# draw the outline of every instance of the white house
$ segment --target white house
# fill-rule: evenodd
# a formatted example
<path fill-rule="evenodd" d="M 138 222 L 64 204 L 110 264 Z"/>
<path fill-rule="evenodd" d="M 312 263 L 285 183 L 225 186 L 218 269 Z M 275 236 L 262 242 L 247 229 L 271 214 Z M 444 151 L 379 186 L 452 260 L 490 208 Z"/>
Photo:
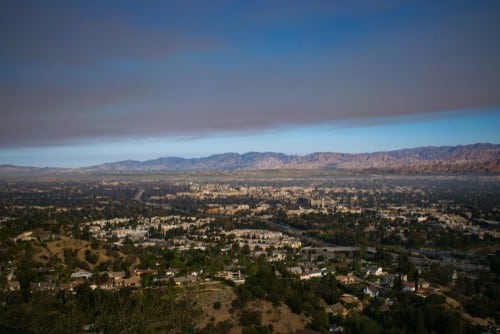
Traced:
<path fill-rule="evenodd" d="M 312 278 L 318 278 L 323 276 L 321 272 L 319 271 L 311 271 L 313 272 L 304 273 L 300 274 L 300 279 L 303 280 L 308 280 Z"/>
<path fill-rule="evenodd" d="M 382 276 L 384 273 L 382 268 L 380 267 L 375 266 L 371 266 L 366 268 L 365 269 L 365 276 L 371 276 L 369 275 L 378 276 Z"/>
<path fill-rule="evenodd" d="M 71 274 L 71 278 L 74 279 L 89 279 L 93 274 L 90 272 L 86 271 L 82 270 L 84 271 L 79 271 Z"/>

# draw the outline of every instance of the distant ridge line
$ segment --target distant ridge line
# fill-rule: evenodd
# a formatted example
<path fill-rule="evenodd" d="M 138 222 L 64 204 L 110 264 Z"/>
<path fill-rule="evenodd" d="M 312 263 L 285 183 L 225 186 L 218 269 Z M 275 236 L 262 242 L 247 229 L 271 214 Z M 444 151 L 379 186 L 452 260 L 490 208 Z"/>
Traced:
<path fill-rule="evenodd" d="M 205 171 L 274 170 L 284 169 L 311 170 L 382 171 L 404 173 L 425 173 L 429 172 L 446 173 L 462 173 L 466 172 L 489 173 L 500 173 L 500 144 L 479 143 L 475 144 L 452 146 L 432 146 L 368 153 L 350 153 L 318 152 L 305 155 L 290 155 L 272 152 L 224 153 L 198 158 L 165 157 L 144 161 L 128 160 L 101 164 L 93 166 L 76 168 L 22 167 L 11 165 L 0 165 L 0 174 L 22 174 L 81 173 L 151 173 L 175 171 Z"/>

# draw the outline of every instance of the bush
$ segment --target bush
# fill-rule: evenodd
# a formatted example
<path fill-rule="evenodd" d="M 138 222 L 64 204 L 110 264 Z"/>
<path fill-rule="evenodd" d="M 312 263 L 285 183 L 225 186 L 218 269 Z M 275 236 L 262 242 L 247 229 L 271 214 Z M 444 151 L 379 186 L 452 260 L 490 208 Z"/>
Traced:
<path fill-rule="evenodd" d="M 99 240 L 95 239 L 92 239 L 91 243 L 90 245 L 93 250 L 97 250 L 99 247 Z"/>
<path fill-rule="evenodd" d="M 92 264 L 96 264 L 99 258 L 99 256 L 97 254 L 93 253 L 89 250 L 86 250 L 85 253 L 85 260 L 90 263 Z"/>
<path fill-rule="evenodd" d="M 258 311 L 247 310 L 243 310 L 241 313 L 240 317 L 240 321 L 243 326 L 260 326 L 261 324 L 261 313 Z"/>
<path fill-rule="evenodd" d="M 474 296 L 470 301 L 465 304 L 465 308 L 467 312 L 473 316 L 480 317 L 484 318 L 485 317 L 489 316 L 490 314 L 488 306 L 487 301 L 482 298 L 478 296 Z"/>

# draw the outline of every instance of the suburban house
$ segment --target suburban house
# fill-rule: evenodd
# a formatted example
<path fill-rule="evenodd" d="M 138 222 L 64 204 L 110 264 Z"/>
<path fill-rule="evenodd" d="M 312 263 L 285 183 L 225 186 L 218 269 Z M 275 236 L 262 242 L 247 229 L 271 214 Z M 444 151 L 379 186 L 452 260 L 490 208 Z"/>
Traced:
<path fill-rule="evenodd" d="M 141 277 L 136 275 L 135 275 L 128 278 L 124 278 L 121 283 L 124 285 L 122 286 L 133 288 L 137 288 L 141 287 Z"/>
<path fill-rule="evenodd" d="M 187 285 L 195 283 L 197 280 L 198 282 L 198 277 L 194 276 L 180 276 L 178 277 L 174 277 L 174 281 L 177 286 L 183 285 Z"/>
<path fill-rule="evenodd" d="M 382 268 L 381 267 L 373 266 L 368 266 L 370 267 L 366 267 L 364 271 L 365 273 L 365 277 L 368 276 L 382 276 L 384 273 Z"/>
<path fill-rule="evenodd" d="M 388 274 L 384 276 L 380 279 L 380 285 L 383 287 L 392 287 L 394 286 L 395 276 L 394 274 Z"/>
<path fill-rule="evenodd" d="M 30 283 L 30 291 L 32 292 L 47 291 L 52 290 L 56 290 L 57 287 L 55 283 L 51 282 L 37 282 L 33 283 Z"/>
<path fill-rule="evenodd" d="M 402 291 L 407 292 L 415 292 L 416 288 L 415 287 L 415 282 L 403 282 L 402 285 Z"/>
<path fill-rule="evenodd" d="M 347 308 L 345 307 L 340 303 L 338 303 L 331 305 L 329 308 L 330 312 L 335 316 L 340 316 L 344 317 L 347 316 L 349 312 Z"/>
<path fill-rule="evenodd" d="M 373 298 L 377 297 L 379 293 L 378 289 L 375 286 L 369 285 L 363 289 L 363 293 L 366 295 L 367 295 L 372 298 Z"/>
<path fill-rule="evenodd" d="M 27 231 L 22 233 L 15 238 L 14 237 L 14 241 L 19 241 L 17 240 L 25 241 L 29 241 L 37 239 L 33 236 L 33 232 L 31 231 Z"/>
<path fill-rule="evenodd" d="M 126 275 L 125 271 L 117 271 L 115 272 L 107 272 L 109 278 L 118 279 L 123 279 Z"/>
<path fill-rule="evenodd" d="M 300 275 L 300 279 L 303 280 L 308 280 L 312 278 L 318 278 L 323 276 L 321 272 L 322 271 L 313 271 L 309 272 L 305 272 L 301 274 Z"/>
<path fill-rule="evenodd" d="M 4 286 L 4 290 L 7 291 L 16 291 L 20 290 L 20 285 L 19 281 L 7 281 Z"/>
<path fill-rule="evenodd" d="M 338 275 L 335 277 L 338 282 L 343 284 L 345 285 L 349 285 L 355 283 L 356 283 L 357 279 L 354 275 L 350 275 Z"/>
<path fill-rule="evenodd" d="M 299 275 L 303 273 L 303 271 L 302 267 L 298 266 L 293 266 L 295 267 L 290 267 L 289 270 L 291 273 Z"/>
<path fill-rule="evenodd" d="M 419 279 L 418 282 L 419 289 L 420 288 L 426 289 L 430 288 L 430 283 L 427 281 L 423 279 Z"/>
<path fill-rule="evenodd" d="M 115 281 L 113 278 L 109 277 L 105 282 L 103 282 L 100 284 L 98 286 L 99 289 L 110 290 L 114 290 L 115 288 Z"/>
<path fill-rule="evenodd" d="M 82 270 L 71 274 L 71 278 L 74 279 L 89 279 L 93 274 L 91 272 Z"/>
<path fill-rule="evenodd" d="M 345 305 L 354 309 L 357 310 L 361 311 L 363 308 L 363 306 L 360 300 L 355 296 L 354 295 L 345 293 L 340 297 L 340 301 Z"/>
<path fill-rule="evenodd" d="M 242 274 L 240 269 L 241 267 L 234 268 L 231 266 L 225 266 L 223 271 L 217 273 L 216 277 L 218 277 L 223 279 L 230 280 L 238 284 L 242 284 L 245 282 L 245 278 L 246 276 Z"/>
<path fill-rule="evenodd" d="M 74 291 L 74 287 L 75 288 L 80 285 L 83 284 L 83 281 L 71 281 L 73 282 L 64 283 L 60 283 L 59 286 L 60 290 L 63 290 Z"/>

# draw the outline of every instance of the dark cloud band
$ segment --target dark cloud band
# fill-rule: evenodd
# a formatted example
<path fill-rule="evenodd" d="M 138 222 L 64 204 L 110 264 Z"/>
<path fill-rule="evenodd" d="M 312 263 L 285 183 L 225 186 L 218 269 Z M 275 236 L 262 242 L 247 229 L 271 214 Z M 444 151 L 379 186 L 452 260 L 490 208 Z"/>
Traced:
<path fill-rule="evenodd" d="M 253 7 L 234 7 L 221 3 L 204 8 L 202 3 L 171 4 L 165 7 L 156 5 L 138 7 L 126 2 L 121 7 L 88 5 L 44 4 L 37 2 L 2 3 L 0 11 L 0 36 L 2 43 L 0 54 L 0 147 L 54 145 L 61 141 L 77 141 L 82 139 L 185 135 L 200 135 L 224 131 L 253 131 L 289 125 L 345 122 L 368 123 L 376 119 L 423 114 L 433 117 L 434 112 L 500 105 L 500 25 L 495 15 L 499 5 L 487 0 L 465 5 L 428 7 L 415 4 L 404 6 L 389 1 L 380 9 L 368 6 L 344 8 L 339 0 L 294 6 L 257 4 Z"/>

